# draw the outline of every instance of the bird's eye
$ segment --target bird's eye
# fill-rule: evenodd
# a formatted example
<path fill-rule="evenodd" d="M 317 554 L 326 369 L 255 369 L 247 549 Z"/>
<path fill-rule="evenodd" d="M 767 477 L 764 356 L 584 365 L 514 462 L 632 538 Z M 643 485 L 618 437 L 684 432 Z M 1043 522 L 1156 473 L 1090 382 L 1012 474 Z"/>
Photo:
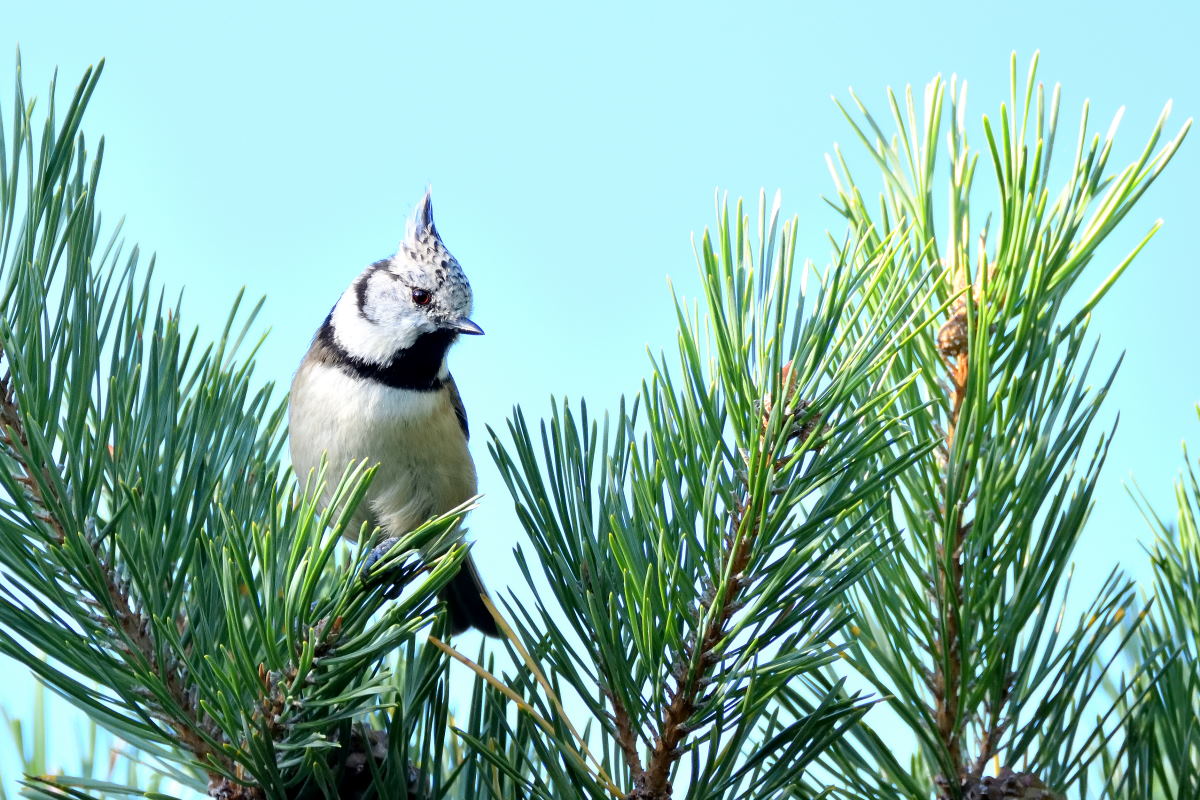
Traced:
<path fill-rule="evenodd" d="M 429 304 L 432 298 L 431 292 L 418 288 L 414 288 L 411 295 L 414 303 L 419 306 L 425 306 Z"/>

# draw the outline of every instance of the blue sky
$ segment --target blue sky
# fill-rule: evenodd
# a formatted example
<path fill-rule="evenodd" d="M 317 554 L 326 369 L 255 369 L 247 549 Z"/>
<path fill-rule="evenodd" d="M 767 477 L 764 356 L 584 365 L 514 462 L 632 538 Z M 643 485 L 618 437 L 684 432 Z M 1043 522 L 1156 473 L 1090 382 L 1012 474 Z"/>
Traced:
<path fill-rule="evenodd" d="M 1119 105 L 1127 107 L 1113 162 L 1133 158 L 1166 100 L 1176 103 L 1170 131 L 1200 110 L 1200 60 L 1194 39 L 1200 16 L 1196 3 L 814 4 L 790 3 L 406 4 L 217 3 L 202 4 L 14 4 L 6 9 L 0 45 L 21 46 L 27 92 L 42 94 L 55 65 L 70 88 L 88 63 L 109 60 L 85 129 L 107 137 L 101 205 L 110 220 L 126 215 L 128 238 L 158 255 L 159 277 L 168 288 L 185 287 L 184 313 L 211 330 L 242 284 L 251 296 L 269 296 L 261 319 L 272 330 L 259 363 L 259 376 L 286 385 L 315 328 L 345 285 L 369 262 L 392 252 L 412 206 L 432 183 L 438 227 L 475 286 L 477 320 L 489 333 L 458 345 L 451 362 L 470 414 L 485 501 L 471 525 L 486 582 L 498 591 L 518 579 L 511 552 L 519 527 L 485 448 L 484 425 L 501 426 L 513 404 L 539 416 L 552 392 L 610 408 L 647 373 L 646 349 L 672 348 L 675 334 L 666 276 L 687 296 L 697 286 L 690 237 L 713 219 L 713 190 L 750 196 L 782 189 L 784 213 L 800 215 L 800 253 L 821 263 L 828 255 L 823 232 L 841 225 L 820 198 L 832 188 L 822 157 L 839 141 L 865 176 L 866 163 L 831 100 L 851 87 L 882 114 L 885 86 L 923 85 L 937 72 L 969 79 L 968 120 L 993 112 L 1007 95 L 1008 55 L 1016 50 L 1021 67 L 1040 48 L 1042 81 L 1064 85 L 1062 118 L 1073 133 L 1083 99 L 1093 100 L 1094 127 L 1102 134 Z M 1078 587 L 1094 585 L 1118 562 L 1139 576 L 1148 571 L 1139 543 L 1146 530 L 1124 489 L 1132 475 L 1161 508 L 1167 509 L 1184 437 L 1198 443 L 1200 278 L 1193 238 L 1200 223 L 1200 143 L 1193 137 L 1094 265 L 1095 283 L 1160 216 L 1166 225 L 1095 315 L 1103 365 L 1127 355 L 1107 408 L 1122 419 L 1079 559 Z M 0 702 L 20 711 L 28 698 L 26 678 L 2 664 Z M 0 59 L 0 103 L 11 103 L 12 59 Z"/>

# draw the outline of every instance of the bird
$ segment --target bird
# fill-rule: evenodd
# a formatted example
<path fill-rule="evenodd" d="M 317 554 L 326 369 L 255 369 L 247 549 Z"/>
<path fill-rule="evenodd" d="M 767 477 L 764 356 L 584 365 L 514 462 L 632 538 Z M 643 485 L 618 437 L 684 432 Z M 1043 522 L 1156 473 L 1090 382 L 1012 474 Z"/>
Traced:
<path fill-rule="evenodd" d="M 347 287 L 317 331 L 293 379 L 289 399 L 290 455 L 299 480 L 320 466 L 323 456 L 332 471 L 358 461 L 378 468 L 346 531 L 355 540 L 364 523 L 384 537 L 366 562 L 371 564 L 402 536 L 430 518 L 454 509 L 477 495 L 477 473 L 468 448 L 469 430 L 466 409 L 446 362 L 447 352 L 460 336 L 485 333 L 470 317 L 474 295 L 461 265 L 447 249 L 434 224 L 431 196 L 428 189 L 407 225 L 406 232 L 394 255 L 370 264 Z M 487 594 L 469 552 L 459 571 L 441 591 L 452 635 L 474 628 L 489 636 L 499 636 L 498 626 L 482 600 Z M 321 502 L 331 503 L 334 487 L 325 486 Z"/>

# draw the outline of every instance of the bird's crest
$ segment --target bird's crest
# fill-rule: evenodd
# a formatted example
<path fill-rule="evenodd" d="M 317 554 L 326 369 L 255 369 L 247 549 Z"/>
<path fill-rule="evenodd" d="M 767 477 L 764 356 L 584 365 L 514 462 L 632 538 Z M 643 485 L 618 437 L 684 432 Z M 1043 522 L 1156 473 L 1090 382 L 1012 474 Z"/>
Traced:
<path fill-rule="evenodd" d="M 406 230 L 405 242 L 415 246 L 430 238 L 440 243 L 440 237 L 436 229 L 433 218 L 431 194 L 431 189 L 427 188 L 423 198 L 418 204 L 413 215 L 408 222 Z"/>

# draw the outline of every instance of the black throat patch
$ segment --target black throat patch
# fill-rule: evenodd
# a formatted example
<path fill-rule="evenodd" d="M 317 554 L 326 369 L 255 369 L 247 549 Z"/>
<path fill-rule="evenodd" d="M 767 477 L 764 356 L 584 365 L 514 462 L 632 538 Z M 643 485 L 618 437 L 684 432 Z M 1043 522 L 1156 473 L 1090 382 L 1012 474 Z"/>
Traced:
<path fill-rule="evenodd" d="M 366 361 L 351 354 L 336 341 L 331 312 L 319 331 L 313 346 L 313 355 L 318 361 L 338 368 L 352 376 L 381 383 L 390 387 L 419 391 L 436 391 L 445 384 L 438 376 L 447 350 L 457 337 L 457 332 L 441 330 L 420 335 L 411 347 L 397 351 L 385 364 Z"/>

